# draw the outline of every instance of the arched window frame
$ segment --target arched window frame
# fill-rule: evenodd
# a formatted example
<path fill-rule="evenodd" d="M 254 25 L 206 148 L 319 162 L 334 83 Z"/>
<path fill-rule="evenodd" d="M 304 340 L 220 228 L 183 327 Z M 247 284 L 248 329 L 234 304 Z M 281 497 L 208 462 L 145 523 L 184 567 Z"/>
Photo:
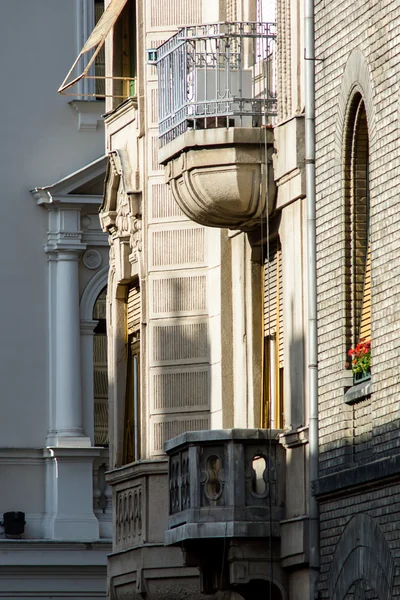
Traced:
<path fill-rule="evenodd" d="M 369 160 L 370 141 L 369 136 L 369 127 L 365 101 L 361 92 L 357 90 L 353 93 L 348 107 L 344 141 L 344 184 L 345 208 L 344 212 L 345 222 L 345 295 L 346 317 L 346 348 L 347 352 L 354 350 L 358 345 L 371 343 L 371 292 L 370 209 Z M 352 362 L 357 355 L 351 355 L 348 362 L 352 365 L 355 382 L 370 376 L 370 366 L 365 372 L 357 373 Z"/>

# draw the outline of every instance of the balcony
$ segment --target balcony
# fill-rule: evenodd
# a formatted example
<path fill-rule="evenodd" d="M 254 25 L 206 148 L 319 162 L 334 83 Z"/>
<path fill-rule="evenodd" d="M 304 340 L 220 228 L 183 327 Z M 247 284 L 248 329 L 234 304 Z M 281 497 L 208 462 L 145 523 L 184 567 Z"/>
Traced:
<path fill-rule="evenodd" d="M 285 452 L 278 440 L 279 430 L 243 429 L 188 432 L 167 442 L 165 447 L 169 458 L 169 509 L 168 528 L 165 535 L 165 545 L 177 545 L 183 549 L 187 566 L 200 567 L 203 592 L 212 593 L 219 589 L 230 589 L 234 586 L 248 584 L 253 580 L 268 581 L 271 560 L 279 558 L 280 523 L 284 514 L 285 464 Z M 276 581 L 280 580 L 279 567 L 276 567 Z"/>
<path fill-rule="evenodd" d="M 272 119 L 276 115 L 275 72 L 275 25 L 270 23 L 239 22 L 201 25 L 184 28 L 157 49 L 157 60 L 159 99 L 159 137 L 160 141 L 159 162 L 165 165 L 167 178 L 176 201 L 187 216 L 202 225 L 249 230 L 259 223 L 274 207 L 275 191 L 271 162 L 273 147 Z"/>

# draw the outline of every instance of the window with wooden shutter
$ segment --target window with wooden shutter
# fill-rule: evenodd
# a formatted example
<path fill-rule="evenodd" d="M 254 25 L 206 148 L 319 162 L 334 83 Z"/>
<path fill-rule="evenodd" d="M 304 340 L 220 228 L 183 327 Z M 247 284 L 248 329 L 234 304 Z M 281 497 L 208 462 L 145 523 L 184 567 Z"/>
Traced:
<path fill-rule="evenodd" d="M 95 58 L 95 92 L 96 96 L 100 97 L 104 97 L 106 92 L 105 89 L 105 48 L 103 44 L 100 48 L 98 53 Z M 95 10 L 95 25 L 97 25 L 104 11 L 104 0 L 95 0 L 94 8 Z"/>
<path fill-rule="evenodd" d="M 129 97 L 136 96 L 136 62 L 136 0 L 111 0 L 104 11 L 104 0 L 94 0 L 94 10 L 96 24 L 94 28 L 58 90 L 60 94 L 75 95 L 71 90 L 79 82 L 85 79 L 95 79 L 95 92 L 79 93 L 79 95 L 101 98 L 107 96 L 111 96 L 118 99 L 118 103 Z M 105 78 L 105 57 L 104 48 L 105 40 L 113 29 L 113 51 L 114 63 L 112 67 L 112 74 L 106 77 L 113 80 L 113 88 L 112 93 L 106 93 Z"/>
<path fill-rule="evenodd" d="M 114 28 L 113 43 L 114 66 L 113 64 L 114 86 L 113 95 L 117 98 L 136 97 L 136 73 L 137 69 L 136 32 L 136 2 L 133 0 L 128 0 Z"/>
<path fill-rule="evenodd" d="M 283 424 L 283 373 L 284 365 L 283 324 L 283 288 L 282 265 L 282 253 L 279 240 L 274 240 L 269 244 L 269 248 L 266 253 L 268 256 L 264 262 L 262 280 L 263 292 L 263 390 L 262 413 L 261 419 L 263 427 L 281 428 Z"/>
<path fill-rule="evenodd" d="M 138 284 L 129 287 L 127 301 L 127 326 L 128 336 L 135 334 L 139 335 L 140 329 L 141 310 L 140 293 L 140 288 Z"/>
<path fill-rule="evenodd" d="M 140 458 L 140 336 L 141 314 L 141 303 L 139 282 L 129 286 L 127 298 L 126 318 L 127 322 L 127 372 L 125 402 L 124 425 L 123 458 L 123 464 L 127 464 L 135 461 Z"/>

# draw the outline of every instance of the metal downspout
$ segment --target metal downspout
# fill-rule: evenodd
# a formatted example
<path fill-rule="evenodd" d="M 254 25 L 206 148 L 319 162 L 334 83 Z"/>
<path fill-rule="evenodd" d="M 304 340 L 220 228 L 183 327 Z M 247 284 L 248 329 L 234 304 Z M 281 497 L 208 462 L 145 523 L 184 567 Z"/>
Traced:
<path fill-rule="evenodd" d="M 315 600 L 317 596 L 317 587 L 319 571 L 319 517 L 318 504 L 312 493 L 312 482 L 318 478 L 319 463 L 318 452 L 318 379 L 317 318 L 316 252 L 316 204 L 315 181 L 315 55 L 314 18 L 314 0 L 305 0 L 304 11 L 305 61 L 305 154 L 306 188 L 307 232 L 307 245 L 308 311 L 308 384 L 309 414 L 309 555 L 310 577 L 310 600 Z"/>

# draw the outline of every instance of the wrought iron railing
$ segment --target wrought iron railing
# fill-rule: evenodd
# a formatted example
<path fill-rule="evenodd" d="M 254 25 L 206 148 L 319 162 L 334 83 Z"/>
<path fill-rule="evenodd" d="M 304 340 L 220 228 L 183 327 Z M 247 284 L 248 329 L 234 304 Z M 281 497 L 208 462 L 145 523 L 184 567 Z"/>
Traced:
<path fill-rule="evenodd" d="M 275 69 L 276 45 L 275 24 L 256 22 L 231 22 L 185 27 L 158 48 L 156 60 L 158 75 L 159 103 L 159 126 L 160 148 L 190 129 L 200 129 L 220 127 L 258 127 L 268 124 L 276 113 Z"/>

